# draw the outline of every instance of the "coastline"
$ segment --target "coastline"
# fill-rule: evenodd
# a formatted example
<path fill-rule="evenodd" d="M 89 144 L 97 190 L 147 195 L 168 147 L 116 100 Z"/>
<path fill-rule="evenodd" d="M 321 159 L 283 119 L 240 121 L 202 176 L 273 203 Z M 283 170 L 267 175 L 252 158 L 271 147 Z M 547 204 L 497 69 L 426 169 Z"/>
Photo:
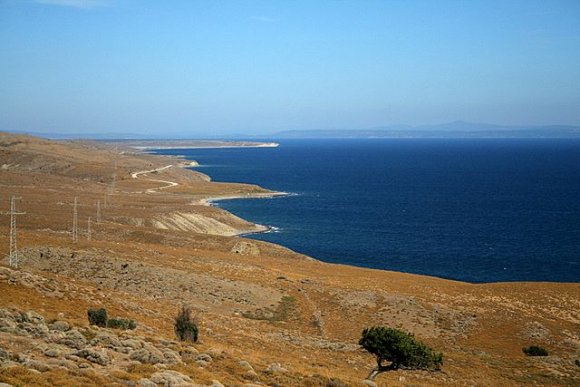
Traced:
<path fill-rule="evenodd" d="M 178 169 L 174 160 L 150 155 L 123 155 L 118 158 L 116 188 L 106 208 L 101 207 L 102 223 L 92 223 L 92 239 L 82 232 L 77 243 L 71 242 L 70 220 L 73 200 L 78 194 L 80 226 L 95 212 L 112 180 L 114 151 L 11 136 L 2 141 L 5 184 L 0 185 L 1 196 L 23 195 L 17 207 L 30 215 L 19 217 L 21 267 L 9 268 L 7 257 L 0 266 L 1 309 L 12 308 L 4 316 L 45 316 L 35 320 L 51 329 L 53 319 L 67 322 L 71 331 L 95 335 L 138 339 L 144 343 L 121 352 L 104 346 L 103 341 L 87 342 L 83 348 L 110 356 L 109 364 L 89 367 L 96 386 L 119 383 L 119 374 L 128 380 L 139 380 L 157 371 L 155 366 L 136 367 L 133 353 L 154 352 L 151 344 L 174 352 L 183 363 L 157 366 L 188 375 L 200 385 L 209 385 L 213 379 L 237 385 L 248 384 L 247 371 L 239 366 L 241 360 L 254 366 L 261 385 L 320 385 L 327 380 L 311 377 L 323 373 L 355 387 L 375 362 L 357 346 L 361 331 L 370 325 L 403 328 L 445 355 L 444 372 L 404 371 L 405 383 L 416 385 L 470 385 L 481 379 L 492 385 L 550 384 L 577 384 L 579 284 L 533 282 L 474 284 L 425 275 L 368 268 L 313 259 L 280 245 L 251 238 L 206 232 L 211 228 L 250 230 L 254 227 L 211 203 L 220 200 L 280 196 L 249 184 L 213 183 L 194 170 Z M 20 368 L 0 367 L 0 380 L 15 385 L 30 383 L 32 377 L 50 381 L 69 379 L 71 385 L 87 385 L 87 378 L 73 365 L 69 372 L 58 366 L 72 350 L 51 338 L 64 336 L 64 332 L 37 337 L 36 325 L 25 324 L 26 334 L 9 326 L 0 335 L 0 347 L 14 359 L 21 353 L 33 361 L 8 363 Z M 172 318 L 180 305 L 189 305 L 201 321 L 201 340 L 195 344 L 175 344 Z M 87 309 L 100 307 L 138 324 L 136 331 L 106 330 L 87 325 Z M 175 214 L 176 223 L 190 220 L 195 229 L 157 228 L 150 221 Z M 521 349 L 532 344 L 542 346 L 551 353 L 547 358 L 527 359 Z M 382 374 L 380 384 L 401 385 L 401 372 Z M 213 361 L 203 371 L 193 360 L 200 353 L 210 354 Z M 0 242 L 8 246 L 9 225 L 0 223 Z M 160 189 L 158 179 L 180 183 L 170 189 Z M 274 375 L 266 371 L 274 364 L 287 370 Z M 55 360 L 45 352 L 48 347 L 60 350 Z M 48 370 L 38 375 L 38 363 Z"/>
<path fill-rule="evenodd" d="M 198 199 L 195 204 L 207 206 L 212 206 L 214 202 L 226 200 L 249 199 L 265 199 L 290 195 L 290 193 L 284 192 L 274 191 L 269 192 L 259 193 L 250 193 L 235 195 L 227 195 L 206 197 Z"/>
<path fill-rule="evenodd" d="M 208 197 L 199 199 L 191 204 L 215 207 L 214 202 L 225 200 L 250 199 L 266 199 L 290 195 L 290 193 L 273 191 L 272 192 L 248 194 L 242 195 L 231 195 Z M 233 236 L 242 237 L 254 234 L 266 233 L 273 230 L 273 226 L 264 225 L 248 221 L 246 219 L 240 218 L 254 225 L 256 229 L 251 231 L 247 230 L 241 230 Z M 239 218 L 238 216 L 222 208 L 220 208 L 231 216 Z M 280 245 L 281 247 L 288 248 L 287 246 Z"/>

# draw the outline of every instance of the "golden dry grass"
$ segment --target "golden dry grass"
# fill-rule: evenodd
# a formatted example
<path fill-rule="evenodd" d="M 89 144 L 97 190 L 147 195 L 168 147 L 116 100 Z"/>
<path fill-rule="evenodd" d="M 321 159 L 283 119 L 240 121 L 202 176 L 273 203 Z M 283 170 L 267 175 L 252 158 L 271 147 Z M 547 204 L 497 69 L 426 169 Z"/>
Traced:
<path fill-rule="evenodd" d="M 401 371 L 379 375 L 378 385 L 518 385 L 525 384 L 570 385 L 580 382 L 575 360 L 580 358 L 580 284 L 544 283 L 469 284 L 429 277 L 322 263 L 268 243 L 249 241 L 257 254 L 238 254 L 233 251 L 240 238 L 155 229 L 147 222 L 160 215 L 178 211 L 203 214 L 240 228 L 243 223 L 221 210 L 193 203 L 205 197 L 267 192 L 256 186 L 208 182 L 202 174 L 176 167 L 133 179 L 130 173 L 179 163 L 176 159 L 130 154 L 115 155 L 112 149 L 86 144 L 57 143 L 3 134 L 0 144 L 22 143 L 0 147 L 0 165 L 10 165 L 0 171 L 0 210 L 7 210 L 10 195 L 21 195 L 19 207 L 28 214 L 19 218 L 19 244 L 31 258 L 23 264 L 22 271 L 46 279 L 44 287 L 0 280 L 0 306 L 39 311 L 48 318 L 65 318 L 75 325 L 86 326 L 86 309 L 97 306 L 106 307 L 110 314 L 135 319 L 139 325 L 137 331 L 153 340 L 173 337 L 172 319 L 181 303 L 192 304 L 201 321 L 200 350 L 224 352 L 205 370 L 185 365 L 171 367 L 205 384 L 217 379 L 229 386 L 248 382 L 237 361 L 246 360 L 254 366 L 260 382 L 283 385 L 323 385 L 325 379 L 338 378 L 350 385 L 358 385 L 373 365 L 373 358 L 356 347 L 362 328 L 372 325 L 388 325 L 408 330 L 445 355 L 443 373 Z M 33 385 L 111 385 L 117 380 L 134 380 L 149 376 L 156 370 L 147 364 L 89 375 L 52 371 L 39 375 L 21 368 L 0 369 L 0 381 Z M 94 219 L 97 199 L 103 201 L 115 173 L 118 177 L 107 208 L 102 208 L 103 224 L 93 224 L 92 242 L 81 235 L 81 241 L 73 246 L 70 236 L 73 198 L 79 196 L 79 223 L 83 229 L 88 215 Z M 549 349 L 551 356 L 545 359 L 531 359 L 524 356 L 521 347 L 537 343 Z M 7 252 L 8 232 L 6 217 L 0 225 L 0 246 L 3 257 Z M 149 193 L 145 190 L 164 185 L 151 179 L 179 182 L 179 186 Z M 289 372 L 272 375 L 265 372 L 269 364 L 277 362 Z M 57 259 L 39 258 L 39 251 L 68 251 Z M 272 310 L 273 318 L 244 318 L 255 316 L 257 309 Z M 117 171 L 112 166 L 112 160 L 117 158 Z M 126 272 L 119 266 L 128 263 Z"/>

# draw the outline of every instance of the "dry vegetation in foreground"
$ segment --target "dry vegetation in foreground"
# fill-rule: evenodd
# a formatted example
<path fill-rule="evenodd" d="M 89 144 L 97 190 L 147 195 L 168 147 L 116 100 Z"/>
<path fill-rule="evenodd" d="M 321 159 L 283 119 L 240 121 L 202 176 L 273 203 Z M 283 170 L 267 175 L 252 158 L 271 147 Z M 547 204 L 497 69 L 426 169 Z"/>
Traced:
<path fill-rule="evenodd" d="M 260 228 L 203 202 L 207 197 L 268 195 L 268 191 L 254 185 L 215 183 L 203 174 L 180 167 L 184 160 L 139 154 L 98 144 L 49 141 L 0 133 L 0 211 L 8 211 L 10 196 L 21 196 L 17 207 L 28 214 L 18 217 L 20 268 L 9 268 L 7 259 L 9 236 L 8 217 L 2 217 L 0 225 L 0 254 L 5 258 L 0 266 L 0 382 L 16 385 L 129 385 L 326 386 L 360 385 L 378 361 L 358 345 L 364 327 L 382 326 L 406 330 L 444 357 L 441 371 L 399 369 L 381 373 L 375 380 L 377 385 L 574 385 L 580 383 L 580 284 L 506 283 L 476 285 L 421 276 L 322 263 L 279 246 L 234 236 Z M 176 313 L 184 305 L 190 306 L 200 335 L 197 342 L 177 341 L 174 326 Z M 109 317 L 136 321 L 136 330 L 89 326 L 87 309 L 106 308 Z M 72 244 L 71 231 L 74 197 L 78 198 L 79 243 Z M 536 345 L 547 351 L 549 356 L 527 356 L 521 349 Z M 87 217 L 92 217 L 91 240 L 87 240 Z M 97 202 L 102 220 L 97 222 Z"/>

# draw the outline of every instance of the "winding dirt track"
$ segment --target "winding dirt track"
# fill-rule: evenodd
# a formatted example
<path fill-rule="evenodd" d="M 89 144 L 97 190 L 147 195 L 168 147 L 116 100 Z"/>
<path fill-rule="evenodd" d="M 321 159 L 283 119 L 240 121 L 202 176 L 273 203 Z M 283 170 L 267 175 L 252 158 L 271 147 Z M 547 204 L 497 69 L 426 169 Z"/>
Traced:
<path fill-rule="evenodd" d="M 146 180 L 159 183 L 164 183 L 165 185 L 155 188 L 151 188 L 146 190 L 147 193 L 153 193 L 167 188 L 174 187 L 179 185 L 179 183 L 171 181 L 162 180 L 154 179 L 148 179 Z M 137 179 L 139 175 L 145 175 L 151 173 L 160 172 L 169 168 L 173 167 L 173 164 L 155 169 L 136 172 L 131 173 L 131 177 L 134 179 Z"/>

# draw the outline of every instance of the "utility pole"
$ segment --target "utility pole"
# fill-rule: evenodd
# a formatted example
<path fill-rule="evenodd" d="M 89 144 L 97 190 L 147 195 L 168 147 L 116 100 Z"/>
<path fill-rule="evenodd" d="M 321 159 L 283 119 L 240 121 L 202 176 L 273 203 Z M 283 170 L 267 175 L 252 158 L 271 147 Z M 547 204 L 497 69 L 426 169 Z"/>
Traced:
<path fill-rule="evenodd" d="M 87 240 L 90 241 L 91 241 L 91 236 L 92 238 L 91 231 L 91 217 L 88 217 L 87 228 Z"/>
<path fill-rule="evenodd" d="M 97 223 L 100 223 L 101 221 L 101 217 L 100 204 L 100 200 L 98 200 L 97 203 L 96 220 Z"/>
<path fill-rule="evenodd" d="M 27 214 L 24 212 L 16 212 L 16 200 L 20 200 L 22 198 L 13 196 L 11 198 L 11 205 L 10 212 L 3 212 L 2 214 L 6 215 L 10 215 L 10 248 L 9 263 L 11 267 L 18 268 L 18 262 L 19 264 L 17 245 L 17 235 L 16 216 Z"/>
<path fill-rule="evenodd" d="M 77 197 L 74 198 L 73 214 L 73 218 L 72 239 L 74 244 L 78 243 L 78 208 L 77 210 L 78 205 L 78 201 Z"/>

